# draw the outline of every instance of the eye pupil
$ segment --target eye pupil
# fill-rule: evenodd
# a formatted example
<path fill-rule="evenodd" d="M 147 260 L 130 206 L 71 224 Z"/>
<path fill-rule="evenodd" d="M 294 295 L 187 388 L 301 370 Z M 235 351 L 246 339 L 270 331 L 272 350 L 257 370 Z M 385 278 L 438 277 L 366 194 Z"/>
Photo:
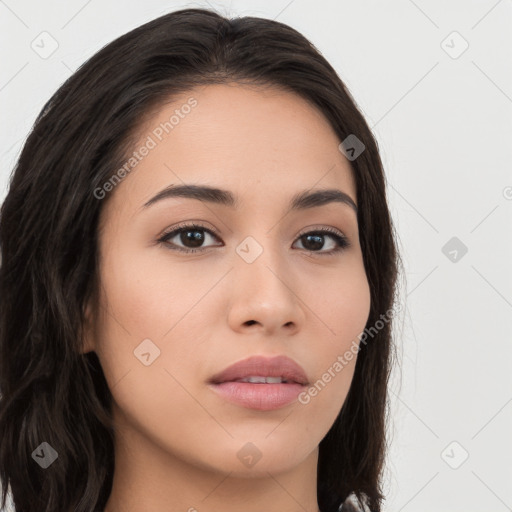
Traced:
<path fill-rule="evenodd" d="M 181 236 L 181 242 L 185 244 L 192 242 L 192 247 L 200 247 L 204 240 L 204 236 L 200 230 L 188 230 L 186 231 L 182 231 Z M 190 233 L 194 233 L 195 235 L 189 236 Z"/>
<path fill-rule="evenodd" d="M 310 239 L 314 239 L 316 241 L 313 243 L 313 247 L 310 247 L 310 251 L 311 250 L 321 249 L 324 243 L 322 235 L 314 234 L 307 234 L 309 235 L 305 235 L 301 238 L 305 238 L 306 240 Z"/>

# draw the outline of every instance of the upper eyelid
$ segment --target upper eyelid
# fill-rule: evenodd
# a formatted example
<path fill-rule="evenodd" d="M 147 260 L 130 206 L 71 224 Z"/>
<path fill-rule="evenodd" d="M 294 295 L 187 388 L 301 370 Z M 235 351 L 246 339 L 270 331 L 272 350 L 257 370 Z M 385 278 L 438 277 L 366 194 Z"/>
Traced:
<path fill-rule="evenodd" d="M 164 230 L 158 238 L 160 239 L 167 236 L 175 233 L 185 229 L 192 229 L 203 230 L 209 232 L 215 236 L 220 237 L 220 233 L 215 228 L 204 226 L 199 222 L 191 221 L 189 222 L 185 222 Z"/>

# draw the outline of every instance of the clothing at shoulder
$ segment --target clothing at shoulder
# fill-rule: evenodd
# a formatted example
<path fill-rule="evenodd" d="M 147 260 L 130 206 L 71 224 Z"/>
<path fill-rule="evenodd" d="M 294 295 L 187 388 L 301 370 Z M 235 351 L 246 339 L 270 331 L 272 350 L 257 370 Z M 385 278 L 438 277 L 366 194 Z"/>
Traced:
<path fill-rule="evenodd" d="M 346 499 L 343 503 L 341 503 L 338 509 L 338 512 L 371 512 L 366 506 L 360 504 L 355 495 L 351 493 Z"/>

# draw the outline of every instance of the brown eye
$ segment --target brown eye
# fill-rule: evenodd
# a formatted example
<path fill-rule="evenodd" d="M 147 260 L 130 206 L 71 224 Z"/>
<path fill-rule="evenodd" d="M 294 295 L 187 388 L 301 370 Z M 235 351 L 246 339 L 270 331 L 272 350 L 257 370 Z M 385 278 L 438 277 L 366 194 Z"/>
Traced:
<path fill-rule="evenodd" d="M 320 254 L 333 254 L 349 247 L 350 245 L 346 237 L 335 231 L 328 229 L 323 229 L 319 230 L 311 231 L 300 236 L 299 238 L 305 250 L 312 252 L 317 252 Z M 327 251 L 321 251 L 324 247 L 326 237 L 334 240 L 335 248 Z"/>
<path fill-rule="evenodd" d="M 161 238 L 160 237 L 159 242 L 167 244 L 171 246 L 171 249 L 188 253 L 197 252 L 203 250 L 202 244 L 207 240 L 208 236 L 213 237 L 218 239 L 216 235 L 210 230 L 200 225 L 193 224 L 179 227 L 166 234 Z M 178 241 L 185 247 L 181 247 L 174 242 L 170 242 L 170 240 L 179 236 Z"/>

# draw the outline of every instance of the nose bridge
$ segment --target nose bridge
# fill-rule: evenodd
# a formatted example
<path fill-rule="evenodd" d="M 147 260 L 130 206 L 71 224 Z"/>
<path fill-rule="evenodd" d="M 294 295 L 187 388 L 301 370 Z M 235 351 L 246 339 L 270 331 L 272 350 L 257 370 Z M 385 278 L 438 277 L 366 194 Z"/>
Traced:
<path fill-rule="evenodd" d="M 236 255 L 234 262 L 234 288 L 232 296 L 234 301 L 232 314 L 238 326 L 246 322 L 257 321 L 269 331 L 291 323 L 298 323 L 300 315 L 299 311 L 300 307 L 298 300 L 293 290 L 292 278 L 284 247 L 279 241 L 275 230 L 261 229 L 246 237 L 235 247 Z"/>
<path fill-rule="evenodd" d="M 276 234 L 276 230 L 266 230 L 262 229 L 255 233 L 251 234 L 247 236 L 240 242 L 236 248 L 237 257 L 235 266 L 240 273 L 240 277 L 245 280 L 254 281 L 253 285 L 259 282 L 268 289 L 272 289 L 276 292 L 284 286 L 283 279 L 286 283 L 286 267 L 285 260 L 288 255 L 283 253 L 284 249 L 277 238 Z M 247 273 L 249 277 L 245 275 Z"/>

